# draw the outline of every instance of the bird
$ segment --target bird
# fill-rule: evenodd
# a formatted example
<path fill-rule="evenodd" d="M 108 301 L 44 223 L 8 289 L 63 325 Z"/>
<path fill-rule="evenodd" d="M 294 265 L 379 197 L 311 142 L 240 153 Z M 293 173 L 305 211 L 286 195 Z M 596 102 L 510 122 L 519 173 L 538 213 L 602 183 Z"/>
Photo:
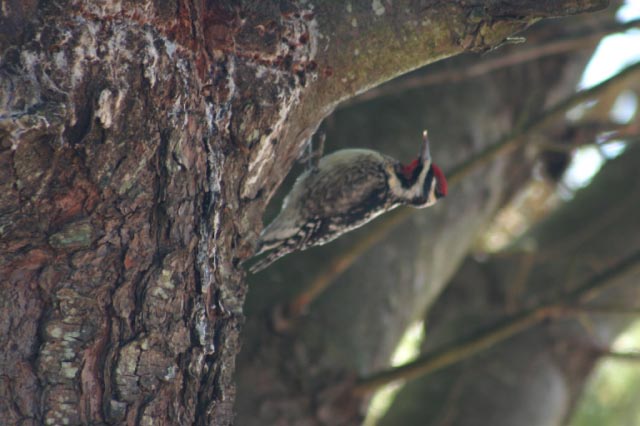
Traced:
<path fill-rule="evenodd" d="M 280 213 L 261 233 L 254 256 L 270 252 L 249 268 L 253 274 L 261 271 L 286 254 L 325 244 L 352 230 L 360 227 L 376 217 L 401 205 L 407 205 L 417 208 L 426 208 L 435 204 L 449 192 L 444 172 L 431 159 L 428 132 L 424 130 L 423 141 L 417 158 L 406 165 L 389 156 L 370 149 L 343 149 L 322 157 L 316 167 L 310 168 L 299 176 L 283 203 Z"/>

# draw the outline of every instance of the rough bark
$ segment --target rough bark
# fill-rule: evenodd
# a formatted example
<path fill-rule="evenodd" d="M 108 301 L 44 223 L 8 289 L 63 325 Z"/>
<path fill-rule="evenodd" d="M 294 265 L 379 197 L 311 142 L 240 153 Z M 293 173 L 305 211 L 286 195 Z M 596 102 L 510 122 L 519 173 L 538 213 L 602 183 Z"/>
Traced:
<path fill-rule="evenodd" d="M 635 178 L 640 151 L 635 145 L 620 158 L 606 165 L 588 188 L 582 191 L 567 205 L 525 235 L 521 240 L 529 250 L 521 251 L 517 249 L 484 262 L 467 260 L 428 316 L 427 340 L 423 350 L 427 351 L 496 323 L 517 310 L 570 291 L 585 280 L 640 251 L 640 237 L 637 231 L 637 218 L 640 213 L 640 182 Z M 619 332 L 635 318 L 626 315 L 590 313 L 586 311 L 576 317 L 560 318 L 537 326 L 469 360 L 418 380 L 405 386 L 380 424 L 385 425 L 538 425 L 561 425 L 566 424 L 588 374 Z M 637 273 L 618 280 L 614 286 L 596 298 L 590 299 L 588 305 L 636 308 L 640 290 Z"/>
<path fill-rule="evenodd" d="M 309 313 L 286 335 L 275 335 L 268 322 L 275 306 L 288 300 L 297 293 L 335 256 L 341 256 L 352 240 L 369 231 L 365 228 L 327 246 L 288 256 L 261 275 L 252 278 L 247 304 L 248 319 L 243 350 L 238 361 L 238 419 L 242 425 L 275 424 L 300 425 L 323 424 L 359 424 L 366 401 L 349 400 L 340 393 L 340 386 L 347 387 L 354 375 L 363 375 L 387 366 L 390 356 L 403 332 L 409 324 L 422 316 L 463 260 L 476 235 L 484 230 L 497 210 L 530 176 L 533 163 L 532 149 L 501 158 L 469 177 L 435 208 L 418 212 L 406 223 L 395 230 L 383 244 L 370 250 L 325 293 L 311 305 Z M 341 110 L 328 119 L 326 151 L 345 146 L 370 147 L 407 160 L 416 154 L 421 128 L 428 128 L 432 139 L 434 158 L 445 170 L 463 162 L 510 130 L 516 124 L 539 113 L 545 105 L 571 93 L 589 52 L 575 52 L 520 65 L 458 84 L 431 87 Z M 558 37 L 577 22 L 558 21 L 532 29 L 526 35 L 531 44 Z M 441 72 L 448 69 L 461 69 L 478 58 L 454 58 L 431 66 L 425 72 Z"/>
<path fill-rule="evenodd" d="M 239 261 L 251 255 L 265 203 L 284 176 L 310 134 L 338 101 L 403 72 L 466 50 L 483 51 L 540 18 L 596 10 L 604 1 L 435 2 L 350 2 L 311 2 L 63 1 L 51 2 L 4 2 L 0 26 L 0 319 L 0 417 L 10 424 L 149 423 L 231 424 L 234 393 L 232 379 L 246 289 Z"/>

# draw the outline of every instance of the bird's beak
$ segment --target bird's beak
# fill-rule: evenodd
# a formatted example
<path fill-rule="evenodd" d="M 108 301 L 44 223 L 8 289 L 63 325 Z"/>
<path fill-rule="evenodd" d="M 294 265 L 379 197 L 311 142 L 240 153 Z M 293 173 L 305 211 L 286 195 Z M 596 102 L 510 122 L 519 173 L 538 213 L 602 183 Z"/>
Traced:
<path fill-rule="evenodd" d="M 428 132 L 427 130 L 423 130 L 423 144 L 419 155 L 423 163 L 429 162 L 431 161 L 430 148 L 429 140 L 428 136 Z"/>

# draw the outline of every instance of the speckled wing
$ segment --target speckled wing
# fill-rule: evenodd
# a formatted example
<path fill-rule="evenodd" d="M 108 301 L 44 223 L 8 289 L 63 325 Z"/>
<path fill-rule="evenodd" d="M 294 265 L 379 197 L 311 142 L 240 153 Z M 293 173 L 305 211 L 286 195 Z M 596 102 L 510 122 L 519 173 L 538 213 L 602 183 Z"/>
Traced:
<path fill-rule="evenodd" d="M 303 173 L 298 179 L 284 203 L 281 213 L 266 227 L 261 236 L 260 253 L 282 245 L 293 246 L 299 250 L 315 245 L 328 242 L 345 232 L 359 226 L 384 211 L 387 198 L 386 174 L 383 166 L 393 160 L 374 151 L 358 149 L 340 151 L 322 158 L 317 169 Z"/>
<path fill-rule="evenodd" d="M 281 213 L 263 230 L 256 255 L 270 251 L 266 256 L 255 263 L 250 269 L 254 273 L 262 270 L 281 257 L 293 251 L 324 244 L 351 230 L 361 226 L 380 214 L 395 207 L 394 200 L 390 197 L 387 179 L 387 168 L 393 167 L 395 160 L 373 151 L 358 149 L 340 151 L 322 158 L 317 169 L 303 173 L 297 180 L 283 204 Z"/>
<path fill-rule="evenodd" d="M 334 218 L 352 215 L 355 211 L 374 208 L 387 192 L 384 165 L 390 160 L 375 151 L 353 149 L 341 151 L 323 158 L 316 172 L 310 172 L 305 185 L 306 191 L 295 191 L 300 198 L 298 202 L 306 210 L 306 216 L 322 218 Z"/>

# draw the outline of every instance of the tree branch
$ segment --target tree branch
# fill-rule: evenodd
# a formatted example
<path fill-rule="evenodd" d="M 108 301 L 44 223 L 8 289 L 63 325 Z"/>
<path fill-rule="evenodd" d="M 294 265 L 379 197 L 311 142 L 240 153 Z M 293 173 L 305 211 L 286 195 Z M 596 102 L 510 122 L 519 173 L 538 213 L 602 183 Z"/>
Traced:
<path fill-rule="evenodd" d="M 443 348 L 424 355 L 414 361 L 399 367 L 390 369 L 359 379 L 352 391 L 360 396 L 375 391 L 381 387 L 399 380 L 411 380 L 469 358 L 490 347 L 528 329 L 546 319 L 566 314 L 565 306 L 577 301 L 585 301 L 592 298 L 616 284 L 623 278 L 640 273 L 640 252 L 636 252 L 612 267 L 588 280 L 572 292 L 555 300 L 543 303 L 532 309 L 519 313 L 484 331 Z"/>
<path fill-rule="evenodd" d="M 594 314 L 601 315 L 631 315 L 633 316 L 640 315 L 640 308 L 624 306 L 616 306 L 608 305 L 604 306 L 600 305 L 595 306 L 585 305 L 577 305 L 573 306 L 567 306 L 564 308 L 568 311 L 577 313 L 584 313 L 594 315 Z"/>
<path fill-rule="evenodd" d="M 325 2 L 320 4 L 315 11 L 319 17 L 330 16 L 331 20 L 320 20 L 319 25 L 322 33 L 328 35 L 319 44 L 317 61 L 323 72 L 329 71 L 333 78 L 323 84 L 322 98 L 337 101 L 347 99 L 400 75 L 433 62 L 467 51 L 484 52 L 504 42 L 506 38 L 543 18 L 562 16 L 595 11 L 606 7 L 608 2 L 603 0 L 578 1 L 574 0 L 537 1 L 525 0 L 514 2 L 492 1 L 488 2 L 436 1 L 418 2 L 404 0 L 394 2 L 392 8 L 383 2 L 353 1 L 346 6 L 341 2 Z"/>
<path fill-rule="evenodd" d="M 460 69 L 449 69 L 434 73 L 429 73 L 399 80 L 374 88 L 348 101 L 345 105 L 352 105 L 392 94 L 398 94 L 409 90 L 431 85 L 457 82 L 479 76 L 496 70 L 549 56 L 556 55 L 576 50 L 590 48 L 605 36 L 635 28 L 640 27 L 640 20 L 633 20 L 625 23 L 615 22 L 595 31 L 590 28 L 588 33 L 576 35 L 562 39 L 552 41 L 526 49 L 518 49 L 509 54 L 479 62 L 471 66 Z"/>
<path fill-rule="evenodd" d="M 627 361 L 640 361 L 640 351 L 635 350 L 633 351 L 629 351 L 621 352 L 608 350 L 604 350 L 599 352 L 600 355 L 611 359 Z"/>

